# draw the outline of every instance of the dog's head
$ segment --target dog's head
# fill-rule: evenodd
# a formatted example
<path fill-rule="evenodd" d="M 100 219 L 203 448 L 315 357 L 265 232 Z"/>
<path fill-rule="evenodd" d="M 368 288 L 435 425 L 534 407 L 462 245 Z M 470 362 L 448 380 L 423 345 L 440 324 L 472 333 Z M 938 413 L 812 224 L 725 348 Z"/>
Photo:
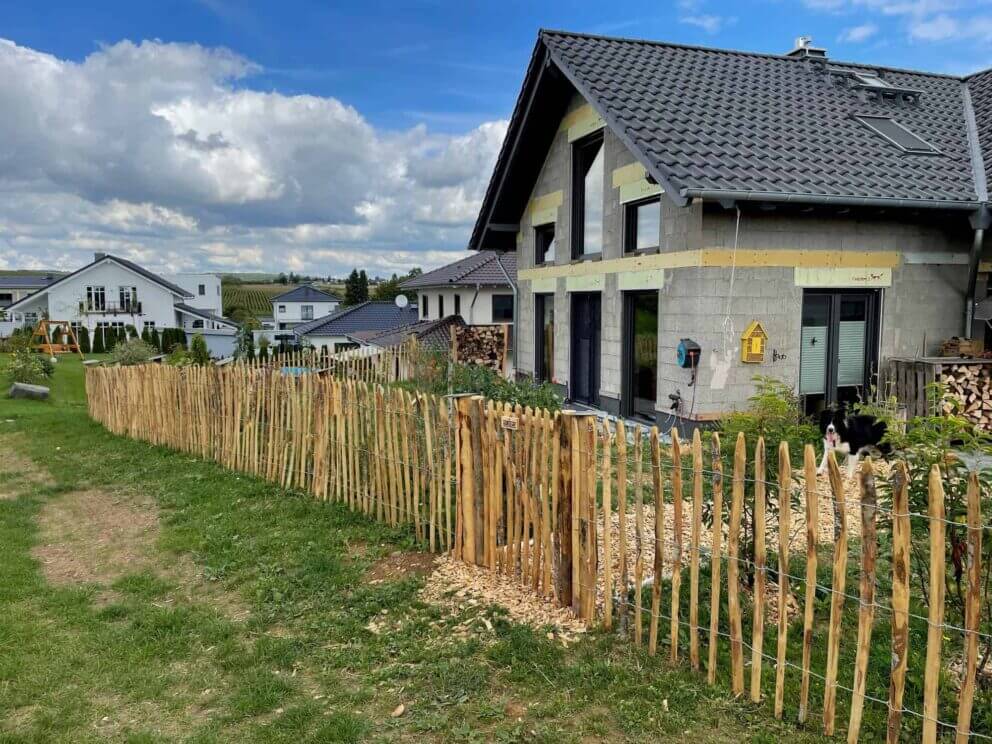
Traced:
<path fill-rule="evenodd" d="M 845 417 L 845 413 L 843 409 L 831 408 L 826 408 L 821 411 L 820 416 L 819 427 L 824 438 L 830 446 L 838 446 L 843 439 L 843 435 L 846 430 Z"/>

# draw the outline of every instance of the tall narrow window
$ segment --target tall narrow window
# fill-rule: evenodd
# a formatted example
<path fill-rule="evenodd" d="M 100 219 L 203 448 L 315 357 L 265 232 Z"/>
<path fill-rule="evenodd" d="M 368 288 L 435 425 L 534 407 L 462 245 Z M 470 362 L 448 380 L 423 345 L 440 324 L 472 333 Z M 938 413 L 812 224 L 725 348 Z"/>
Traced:
<path fill-rule="evenodd" d="M 554 263 L 555 257 L 555 223 L 541 225 L 535 229 L 535 245 L 536 249 L 535 260 L 535 265 L 542 265 L 548 263 Z"/>
<path fill-rule="evenodd" d="M 554 295 L 550 294 L 535 294 L 537 327 L 536 332 L 535 357 L 536 361 L 535 374 L 538 380 L 551 382 L 554 377 Z"/>
<path fill-rule="evenodd" d="M 660 247 L 661 215 L 660 197 L 656 197 L 629 203 L 624 207 L 624 251 L 630 253 L 655 251 Z"/>
<path fill-rule="evenodd" d="M 104 311 L 106 307 L 105 287 L 101 286 L 86 286 L 86 309 L 90 311 Z"/>
<path fill-rule="evenodd" d="M 119 309 L 123 311 L 134 311 L 137 307 L 137 289 L 133 286 L 128 287 L 122 286 L 119 289 Z"/>
<path fill-rule="evenodd" d="M 427 319 L 429 314 L 428 307 L 428 298 L 426 294 L 421 295 L 421 320 Z"/>
<path fill-rule="evenodd" d="M 441 319 L 445 317 L 444 302 L 444 298 L 443 294 L 439 294 L 437 300 L 438 319 Z"/>
<path fill-rule="evenodd" d="M 604 157 L 602 132 L 598 132 L 573 145 L 572 170 L 573 219 L 572 224 L 572 252 L 573 258 L 601 255 L 603 239 Z"/>
<path fill-rule="evenodd" d="M 199 284 L 198 287 L 198 293 L 201 297 L 205 295 L 205 285 L 203 284 Z"/>
<path fill-rule="evenodd" d="M 461 296 L 457 292 L 454 296 L 454 315 L 461 315 Z"/>

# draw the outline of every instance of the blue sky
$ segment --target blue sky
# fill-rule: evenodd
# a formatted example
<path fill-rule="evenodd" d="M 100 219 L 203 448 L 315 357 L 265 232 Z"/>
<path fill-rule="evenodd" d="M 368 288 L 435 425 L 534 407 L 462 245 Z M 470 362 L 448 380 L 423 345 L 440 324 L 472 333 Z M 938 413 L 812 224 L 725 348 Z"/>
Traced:
<path fill-rule="evenodd" d="M 0 189 L 12 197 L 0 208 L 0 268 L 39 264 L 70 269 L 99 247 L 161 267 L 260 270 L 291 268 L 334 274 L 366 261 L 374 273 L 437 264 L 460 255 L 540 26 L 768 52 L 787 52 L 797 34 L 809 34 L 835 58 L 960 74 L 992 65 L 992 0 L 938 2 L 931 0 L 749 0 L 731 3 L 702 0 L 626 3 L 318 2 L 238 3 L 228 0 L 180 0 L 156 3 L 0 2 L 0 105 L 18 115 L 0 125 Z"/>

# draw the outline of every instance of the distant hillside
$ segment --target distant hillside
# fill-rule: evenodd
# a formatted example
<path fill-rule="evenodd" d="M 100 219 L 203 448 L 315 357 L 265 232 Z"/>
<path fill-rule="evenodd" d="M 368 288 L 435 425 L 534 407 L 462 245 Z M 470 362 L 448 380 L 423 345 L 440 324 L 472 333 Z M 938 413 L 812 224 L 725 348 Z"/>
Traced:
<path fill-rule="evenodd" d="M 65 276 L 68 272 L 41 269 L 39 270 L 30 270 L 26 269 L 22 270 L 14 269 L 8 270 L 0 269 L 0 276 Z"/>
<path fill-rule="evenodd" d="M 235 308 L 242 308 L 255 317 L 272 316 L 271 298 L 294 289 L 294 285 L 269 282 L 247 283 L 234 283 L 222 281 L 222 303 L 225 316 L 230 316 Z M 340 284 L 330 284 L 314 282 L 312 286 L 335 294 L 343 298 L 344 294 L 344 287 Z"/>

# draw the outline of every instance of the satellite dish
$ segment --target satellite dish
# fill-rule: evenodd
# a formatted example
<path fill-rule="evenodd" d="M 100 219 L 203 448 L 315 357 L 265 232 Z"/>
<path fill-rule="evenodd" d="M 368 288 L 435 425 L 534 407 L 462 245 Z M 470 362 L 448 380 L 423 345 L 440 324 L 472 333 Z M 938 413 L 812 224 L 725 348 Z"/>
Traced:
<path fill-rule="evenodd" d="M 398 294 L 395 299 L 395 303 L 398 308 L 404 308 L 408 306 L 409 302 L 408 298 L 403 294 Z"/>

